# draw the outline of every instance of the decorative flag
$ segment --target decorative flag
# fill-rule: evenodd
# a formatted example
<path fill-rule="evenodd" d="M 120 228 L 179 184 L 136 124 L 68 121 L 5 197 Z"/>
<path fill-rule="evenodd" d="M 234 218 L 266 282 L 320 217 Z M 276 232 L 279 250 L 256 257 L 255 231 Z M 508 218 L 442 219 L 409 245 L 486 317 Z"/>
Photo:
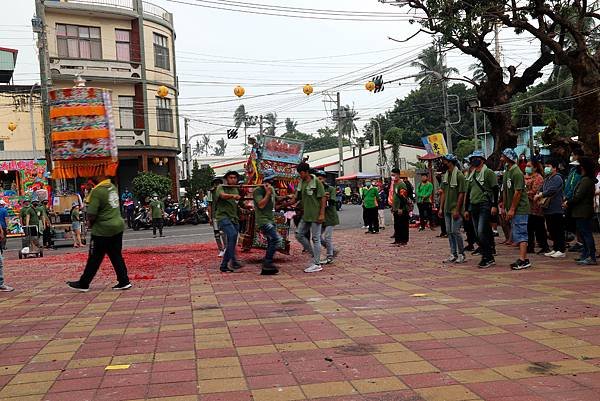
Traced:
<path fill-rule="evenodd" d="M 102 176 L 115 176 L 118 164 L 115 130 L 112 112 L 111 92 L 106 89 L 82 87 L 66 89 L 58 89 L 50 92 L 49 97 L 51 125 L 52 155 L 54 166 L 52 173 L 53 178 L 68 178 Z"/>
<path fill-rule="evenodd" d="M 436 133 L 423 138 L 423 142 L 427 141 L 427 144 L 425 146 L 429 152 L 440 156 L 444 156 L 448 154 L 448 150 L 446 144 L 444 136 L 440 133 Z"/>

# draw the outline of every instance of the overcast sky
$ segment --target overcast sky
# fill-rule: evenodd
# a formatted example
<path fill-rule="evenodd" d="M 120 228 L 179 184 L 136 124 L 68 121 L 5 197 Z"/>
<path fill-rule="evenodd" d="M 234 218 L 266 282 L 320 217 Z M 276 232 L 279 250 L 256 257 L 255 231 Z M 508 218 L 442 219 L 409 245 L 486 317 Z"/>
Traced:
<path fill-rule="evenodd" d="M 232 116 L 236 107 L 243 103 L 251 116 L 276 112 L 281 125 L 278 131 L 283 132 L 285 118 L 290 117 L 298 122 L 300 131 L 311 133 L 324 126 L 334 126 L 330 112 L 332 104 L 323 102 L 328 98 L 321 92 L 329 90 L 333 96 L 339 88 L 343 104 L 354 106 L 361 118 L 358 125 L 362 127 L 368 119 L 393 106 L 394 101 L 416 87 L 412 79 L 404 81 L 402 85 L 389 84 L 383 93 L 373 94 L 364 89 L 365 77 L 393 66 L 384 76 L 387 81 L 415 73 L 408 65 L 422 49 L 431 43 L 431 37 L 420 35 L 406 44 L 401 44 L 388 40 L 388 35 L 400 39 L 410 36 L 418 28 L 405 20 L 390 22 L 338 21 L 276 17 L 197 7 L 195 0 L 181 0 L 184 4 L 168 0 L 152 1 L 173 13 L 176 33 L 177 72 L 180 79 L 180 114 L 192 117 L 191 133 L 210 133 L 214 142 L 223 136 L 232 123 Z M 29 84 L 39 81 L 37 59 L 30 21 L 34 13 L 34 0 L 2 0 L 12 5 L 3 9 L 11 15 L 0 28 L 0 47 L 17 48 L 19 53 L 14 83 Z M 398 13 L 407 11 L 372 0 L 247 0 L 255 3 L 304 8 Z M 523 60 L 533 59 L 538 47 L 524 40 L 516 40 L 510 31 L 501 31 L 501 40 L 505 63 L 517 65 Z M 448 65 L 461 69 L 461 74 L 470 75 L 468 68 L 475 60 L 456 52 L 449 52 Z M 241 154 L 243 137 L 229 142 L 227 155 Z M 246 88 L 246 95 L 239 101 L 233 94 L 233 89 L 238 83 Z M 309 97 L 302 93 L 302 85 L 311 82 L 316 92 Z M 354 80 L 358 82 L 349 85 L 338 86 Z M 251 96 L 273 94 L 252 99 Z"/>

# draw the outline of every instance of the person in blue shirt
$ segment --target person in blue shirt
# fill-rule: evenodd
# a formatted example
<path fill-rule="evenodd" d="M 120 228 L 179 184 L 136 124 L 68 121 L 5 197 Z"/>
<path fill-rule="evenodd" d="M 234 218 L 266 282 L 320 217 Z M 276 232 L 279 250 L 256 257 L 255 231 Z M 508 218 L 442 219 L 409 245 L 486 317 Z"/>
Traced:
<path fill-rule="evenodd" d="M 8 233 L 8 211 L 6 207 L 6 202 L 0 199 L 0 227 L 2 230 L 2 236 L 0 242 L 0 252 L 4 253 L 3 252 L 6 248 L 6 237 Z"/>

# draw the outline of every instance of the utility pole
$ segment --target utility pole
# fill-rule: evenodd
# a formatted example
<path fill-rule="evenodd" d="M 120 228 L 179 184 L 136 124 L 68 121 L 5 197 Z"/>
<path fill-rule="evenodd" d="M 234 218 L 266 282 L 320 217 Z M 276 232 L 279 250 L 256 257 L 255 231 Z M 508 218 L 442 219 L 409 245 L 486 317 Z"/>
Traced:
<path fill-rule="evenodd" d="M 262 135 L 263 131 L 263 115 L 260 115 L 259 118 L 259 135 Z"/>
<path fill-rule="evenodd" d="M 189 137 L 189 119 L 186 117 L 184 120 L 184 166 L 186 174 L 186 178 L 188 185 L 189 190 L 190 176 L 190 172 Z"/>
<path fill-rule="evenodd" d="M 48 93 L 48 88 L 52 81 L 48 75 L 49 71 L 48 48 L 45 15 L 45 9 L 44 0 L 35 0 L 36 16 L 32 21 L 33 30 L 37 33 L 38 39 L 38 50 L 40 73 L 40 86 L 42 109 L 44 135 L 45 157 L 48 171 L 52 171 L 51 146 L 51 129 L 49 112 Z"/>
<path fill-rule="evenodd" d="M 337 108 L 337 118 L 338 140 L 339 162 L 339 175 L 340 177 L 344 175 L 344 168 L 343 164 L 344 160 L 343 153 L 343 140 L 341 112 L 341 103 L 340 92 L 337 92 L 336 102 Z"/>
<path fill-rule="evenodd" d="M 447 88 L 447 81 L 443 75 L 439 72 L 435 75 L 437 75 L 441 82 L 443 102 L 444 112 L 445 137 L 448 150 L 448 153 L 452 153 L 453 149 L 452 142 L 452 137 L 450 129 L 449 114 L 449 110 Z M 444 66 L 445 64 L 444 58 L 442 50 L 442 44 L 440 39 L 438 42 L 438 49 L 440 61 L 440 65 Z"/>
<path fill-rule="evenodd" d="M 37 156 L 36 135 L 36 131 L 35 127 L 34 114 L 33 109 L 34 111 L 33 102 L 33 94 L 35 87 L 39 85 L 36 83 L 32 85 L 30 92 L 29 102 L 30 120 L 32 135 L 32 140 L 33 160 L 35 164 L 37 161 Z"/>
<path fill-rule="evenodd" d="M 533 158 L 534 152 L 534 140 L 533 135 L 534 137 L 533 128 L 533 112 L 531 104 L 529 107 L 529 140 L 530 156 L 530 160 L 534 159 Z"/>
<path fill-rule="evenodd" d="M 499 39 L 499 29 L 501 24 L 497 21 L 494 25 L 495 39 L 494 37 L 495 45 L 495 58 L 498 63 L 501 64 L 501 49 Z"/>

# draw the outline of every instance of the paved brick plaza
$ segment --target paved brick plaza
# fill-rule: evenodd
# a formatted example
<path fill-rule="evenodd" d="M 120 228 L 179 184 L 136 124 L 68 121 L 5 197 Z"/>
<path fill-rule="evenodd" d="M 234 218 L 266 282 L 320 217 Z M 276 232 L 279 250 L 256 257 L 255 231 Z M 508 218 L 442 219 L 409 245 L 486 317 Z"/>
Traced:
<path fill-rule="evenodd" d="M 515 401 L 600 401 L 600 267 L 576 267 L 570 258 L 557 262 L 534 256 L 535 268 L 515 273 L 507 267 L 516 254 L 514 249 L 499 245 L 498 267 L 483 272 L 473 267 L 473 257 L 467 265 L 444 268 L 439 261 L 447 255 L 447 242 L 412 230 L 413 244 L 404 248 L 389 247 L 389 233 L 368 237 L 356 229 L 336 234 L 343 251 L 336 264 L 312 276 L 301 272 L 307 261 L 295 247 L 292 256 L 279 258 L 283 273 L 275 277 L 259 277 L 258 267 L 248 263 L 243 273 L 224 275 L 216 272 L 217 261 L 213 249 L 205 245 L 133 250 L 126 255 L 135 288 L 119 294 L 110 290 L 115 281 L 110 267 L 105 266 L 88 294 L 73 293 L 64 287 L 64 279 L 76 278 L 86 258 L 84 254 L 5 262 L 6 282 L 17 287 L 15 293 L 0 293 L 0 400 L 27 401 L 139 400 L 190 401 L 288 401 L 295 400 L 346 401 L 449 401 L 472 400 Z M 256 252 L 241 258 L 256 262 L 262 253 Z"/>

